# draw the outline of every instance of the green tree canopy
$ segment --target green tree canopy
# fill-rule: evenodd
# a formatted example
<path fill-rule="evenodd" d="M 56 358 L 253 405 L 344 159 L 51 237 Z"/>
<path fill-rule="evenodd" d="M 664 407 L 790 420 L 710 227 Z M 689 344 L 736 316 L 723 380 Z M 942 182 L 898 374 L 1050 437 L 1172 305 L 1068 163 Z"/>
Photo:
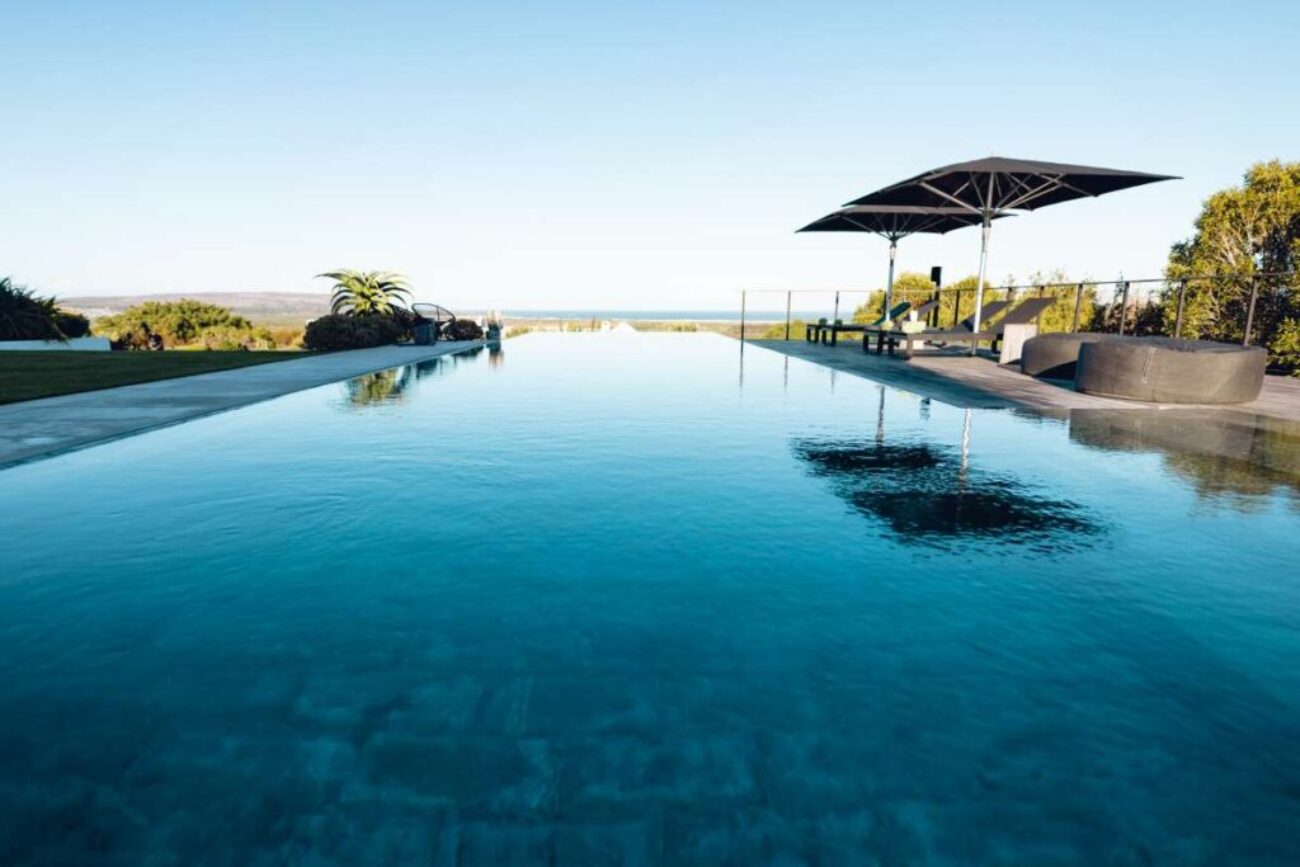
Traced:
<path fill-rule="evenodd" d="M 924 303 L 932 297 L 936 286 L 925 273 L 905 271 L 897 275 L 894 282 L 893 291 L 894 305 L 905 301 L 918 305 Z M 884 302 L 885 288 L 879 288 L 871 291 L 864 303 L 856 307 L 851 321 L 858 323 L 874 322 L 882 315 Z"/>
<path fill-rule="evenodd" d="M 1036 322 L 1041 333 L 1065 332 L 1075 330 L 1075 306 L 1078 301 L 1078 329 L 1087 330 L 1094 319 L 1098 299 L 1096 288 L 1085 281 L 1072 280 L 1063 269 L 1053 269 L 1048 271 L 1037 271 L 1031 275 L 1024 285 L 1041 288 L 1022 290 L 1017 296 L 1017 301 L 1036 296 L 1040 293 L 1057 298 L 1057 303 L 1042 313 Z M 1017 281 L 1009 277 L 1007 281 L 1008 285 L 1014 285 Z M 1079 292 L 1079 282 L 1083 282 L 1083 292 Z"/>
<path fill-rule="evenodd" d="M 1293 278 L 1255 277 L 1262 274 L 1295 271 L 1300 264 L 1300 162 L 1284 163 L 1276 160 L 1254 164 L 1245 174 L 1242 185 L 1218 191 L 1205 200 L 1192 237 L 1172 246 L 1165 275 L 1172 282 L 1165 293 L 1165 327 L 1171 330 L 1177 313 L 1176 296 L 1180 280 L 1187 279 L 1182 335 L 1234 341 L 1242 340 L 1252 280 L 1258 293 L 1253 334 L 1274 352 L 1275 360 L 1282 357 L 1276 342 L 1285 335 L 1294 335 L 1300 327 L 1300 305 L 1297 301 L 1297 281 Z"/>

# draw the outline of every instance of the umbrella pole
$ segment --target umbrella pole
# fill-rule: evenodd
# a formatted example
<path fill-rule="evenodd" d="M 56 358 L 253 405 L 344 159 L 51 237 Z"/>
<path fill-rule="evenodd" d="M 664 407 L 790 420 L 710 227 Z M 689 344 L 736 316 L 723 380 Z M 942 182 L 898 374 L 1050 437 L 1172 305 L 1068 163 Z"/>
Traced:
<path fill-rule="evenodd" d="M 884 301 L 884 309 L 881 316 L 887 316 L 892 307 L 892 292 L 894 281 L 896 251 L 897 247 L 897 238 L 891 238 L 889 252 L 889 268 L 887 286 Z"/>
<path fill-rule="evenodd" d="M 991 216 L 989 211 L 985 209 L 981 232 L 981 248 L 977 284 L 975 290 L 975 301 L 973 323 L 973 330 L 978 333 L 981 327 L 983 289 L 985 281 L 988 241 L 989 241 Z"/>

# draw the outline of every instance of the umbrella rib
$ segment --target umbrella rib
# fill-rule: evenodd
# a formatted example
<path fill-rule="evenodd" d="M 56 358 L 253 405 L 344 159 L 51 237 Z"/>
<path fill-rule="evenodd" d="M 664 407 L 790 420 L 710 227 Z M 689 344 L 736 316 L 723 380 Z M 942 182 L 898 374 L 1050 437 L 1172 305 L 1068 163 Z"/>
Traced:
<path fill-rule="evenodd" d="M 1065 185 L 1057 178 L 1050 178 L 1043 176 L 1036 176 L 1042 178 L 1044 183 L 1036 187 L 1029 187 L 1027 183 L 1023 185 L 1025 189 L 1024 194 L 1008 203 L 1005 207 L 1017 208 L 1058 189 Z"/>
<path fill-rule="evenodd" d="M 881 234 L 878 229 L 859 221 L 855 220 L 848 216 L 843 216 L 842 219 L 866 232 Z"/>
<path fill-rule="evenodd" d="M 922 182 L 920 186 L 935 195 L 952 202 L 964 209 L 973 213 L 979 213 L 980 209 L 973 206 L 952 194 L 946 192 L 933 186 L 927 182 Z M 967 186 L 965 185 L 957 191 L 959 192 Z"/>
<path fill-rule="evenodd" d="M 1046 187 L 1050 185 L 1053 179 L 1047 177 L 1042 175 L 1030 175 L 1023 178 L 1019 177 L 1014 178 L 1014 182 L 1018 191 L 1026 194 L 1021 198 L 1012 200 L 1018 204 L 1022 202 L 1027 201 L 1047 191 Z M 1030 177 L 1045 180 L 1045 186 L 1035 188 L 1030 186 L 1028 178 Z M 1014 207 L 1017 205 L 1010 205 L 1007 207 Z"/>
<path fill-rule="evenodd" d="M 1006 205 L 1006 207 L 1015 208 L 1060 189 L 1067 189 L 1081 196 L 1090 196 L 1091 194 L 1079 188 L 1064 181 L 1062 176 L 1055 176 L 1035 175 L 1034 177 L 1041 178 L 1044 182 L 1041 186 L 1030 188 L 1027 182 L 1022 181 L 1017 184 L 1026 192 L 1021 197 Z"/>
<path fill-rule="evenodd" d="M 1060 186 L 1073 191 L 1077 193 L 1081 196 L 1089 196 L 1096 197 L 1097 194 L 1087 192 L 1065 181 L 1063 178 L 1058 178 L 1058 182 Z"/>

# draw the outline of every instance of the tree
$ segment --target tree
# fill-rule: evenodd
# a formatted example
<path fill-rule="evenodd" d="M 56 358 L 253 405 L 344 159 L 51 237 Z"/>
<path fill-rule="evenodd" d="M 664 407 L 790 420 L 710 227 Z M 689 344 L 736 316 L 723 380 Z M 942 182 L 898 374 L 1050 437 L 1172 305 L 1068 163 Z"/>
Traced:
<path fill-rule="evenodd" d="M 364 272 L 349 270 L 339 270 L 318 275 L 335 281 L 332 290 L 331 313 L 349 313 L 359 315 L 379 313 L 388 314 L 408 300 L 411 294 L 406 278 L 397 274 L 376 271 Z"/>
<path fill-rule="evenodd" d="M 1050 271 L 1038 271 L 1031 275 L 1026 284 L 1039 289 L 1022 290 L 1017 299 L 1022 300 L 1028 297 L 1037 297 L 1040 291 L 1043 295 L 1057 298 L 1057 303 L 1043 312 L 1036 321 L 1040 333 L 1068 332 L 1074 330 L 1076 300 L 1078 304 L 1078 321 L 1080 329 L 1084 329 L 1093 321 L 1097 298 L 1096 288 L 1084 281 L 1072 281 L 1062 269 L 1055 269 Z M 1081 296 L 1078 288 L 1080 282 L 1084 284 Z M 1016 282 L 1009 279 L 1008 283 Z"/>
<path fill-rule="evenodd" d="M 954 323 L 973 315 L 975 304 L 975 289 L 978 284 L 978 275 L 969 275 L 943 287 L 939 309 L 938 320 L 942 327 L 951 327 Z M 984 284 L 985 291 L 984 300 L 985 305 L 994 297 L 988 293 L 993 287 L 987 280 Z"/>
<path fill-rule="evenodd" d="M 1252 331 L 1258 342 L 1270 348 L 1276 362 L 1284 355 L 1279 341 L 1290 343 L 1300 324 L 1300 302 L 1297 279 L 1256 276 L 1276 272 L 1294 272 L 1300 264 L 1300 162 L 1284 163 L 1276 160 L 1254 164 L 1244 175 L 1243 185 L 1215 192 L 1204 203 L 1191 238 L 1172 245 L 1166 270 L 1169 285 L 1163 294 L 1165 327 L 1171 332 L 1177 313 L 1177 297 L 1181 281 L 1186 280 L 1182 335 L 1240 342 L 1243 337 L 1252 283 L 1258 294 Z"/>
<path fill-rule="evenodd" d="M 250 346 L 263 336 L 253 337 L 254 328 L 248 320 L 223 307 L 189 299 L 181 299 L 176 301 L 146 302 L 129 308 L 121 313 L 97 319 L 93 325 L 94 332 L 108 337 L 114 342 L 129 348 L 144 348 L 150 334 L 159 335 L 167 346 L 184 345 L 202 341 L 206 332 L 221 331 L 226 337 L 222 344 L 235 342 L 231 335 L 238 334 L 246 336 L 243 345 Z"/>
<path fill-rule="evenodd" d="M 925 303 L 933 296 L 935 287 L 927 275 L 917 272 L 902 272 L 895 278 L 892 294 L 894 306 L 906 301 L 916 306 Z M 883 313 L 885 290 L 881 288 L 872 291 L 864 303 L 855 308 L 852 319 L 856 323 L 874 323 Z"/>

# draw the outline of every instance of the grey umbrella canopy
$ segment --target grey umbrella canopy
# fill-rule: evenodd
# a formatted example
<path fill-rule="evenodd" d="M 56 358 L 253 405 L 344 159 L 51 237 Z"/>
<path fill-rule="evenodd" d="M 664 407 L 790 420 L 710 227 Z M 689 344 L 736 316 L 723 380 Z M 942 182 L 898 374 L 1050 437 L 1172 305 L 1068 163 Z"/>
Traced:
<path fill-rule="evenodd" d="M 821 218 L 796 231 L 799 232 L 866 232 L 876 234 L 889 240 L 889 273 L 884 305 L 886 311 L 892 309 L 892 294 L 897 244 L 898 240 L 911 234 L 926 233 L 943 234 L 952 230 L 981 223 L 981 216 L 966 208 L 949 206 L 893 205 L 866 204 L 846 207 Z"/>
<path fill-rule="evenodd" d="M 991 220 L 1010 210 L 1030 210 L 1078 198 L 1091 197 L 1149 183 L 1177 178 L 1173 176 L 1104 168 L 998 157 L 990 157 L 937 168 L 867 195 L 848 203 L 853 206 L 873 205 L 923 207 L 956 207 L 976 216 L 983 226 L 974 325 L 979 331 L 989 235 Z"/>

